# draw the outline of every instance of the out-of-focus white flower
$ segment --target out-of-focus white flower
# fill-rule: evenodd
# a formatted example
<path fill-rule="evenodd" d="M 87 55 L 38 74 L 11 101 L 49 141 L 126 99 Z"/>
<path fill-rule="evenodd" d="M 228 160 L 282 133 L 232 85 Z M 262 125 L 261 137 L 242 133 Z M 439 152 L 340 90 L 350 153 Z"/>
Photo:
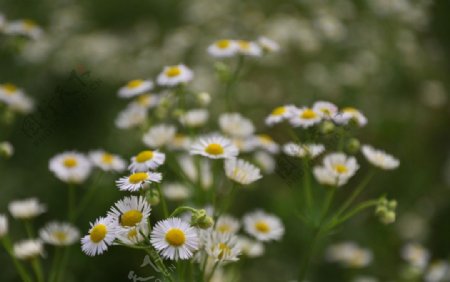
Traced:
<path fill-rule="evenodd" d="M 215 42 L 209 46 L 207 50 L 210 55 L 214 57 L 221 58 L 231 57 L 237 54 L 239 50 L 239 45 L 235 42 L 237 41 L 227 39 L 223 39 Z"/>
<path fill-rule="evenodd" d="M 144 150 L 139 153 L 131 158 L 131 163 L 128 167 L 130 171 L 135 172 L 145 172 L 149 170 L 154 170 L 165 162 L 165 154 L 160 152 L 157 150 Z"/>
<path fill-rule="evenodd" d="M 314 103 L 312 108 L 313 108 L 314 111 L 317 111 L 322 113 L 323 118 L 328 119 L 332 119 L 338 112 L 338 107 L 332 103 L 325 101 L 318 101 Z"/>
<path fill-rule="evenodd" d="M 244 227 L 245 231 L 260 241 L 280 240 L 284 233 L 284 227 L 280 219 L 274 215 L 268 214 L 258 209 L 257 211 L 247 214 L 243 217 Z"/>
<path fill-rule="evenodd" d="M 188 151 L 192 144 L 192 139 L 188 136 L 184 134 L 180 133 L 176 133 L 178 134 L 175 134 L 171 141 L 168 145 L 169 148 L 173 150 L 177 150 Z"/>
<path fill-rule="evenodd" d="M 164 67 L 163 71 L 159 74 L 157 79 L 157 83 L 162 86 L 174 86 L 185 83 L 189 82 L 193 79 L 194 75 L 192 71 L 189 68 L 182 64 L 178 65 Z"/>
<path fill-rule="evenodd" d="M 239 153 L 238 149 L 234 146 L 230 140 L 226 138 L 219 135 L 213 135 L 208 137 L 201 137 L 191 146 L 190 153 L 194 155 L 201 155 L 213 159 L 227 159 L 236 157 Z"/>
<path fill-rule="evenodd" d="M 228 262 L 237 261 L 240 253 L 240 248 L 237 242 L 237 238 L 234 234 L 230 233 L 224 233 L 210 232 L 207 237 L 205 249 L 209 257 L 213 259 L 214 261 L 223 263 Z"/>
<path fill-rule="evenodd" d="M 359 165 L 354 157 L 349 157 L 342 153 L 331 153 L 326 155 L 323 161 L 323 165 L 314 167 L 313 173 L 318 182 L 322 184 L 333 186 L 341 186 L 347 183 L 350 178 L 354 175 L 359 168 Z"/>
<path fill-rule="evenodd" d="M 429 251 L 426 249 L 421 245 L 417 243 L 409 243 L 403 247 L 401 251 L 401 254 L 402 258 L 414 267 L 416 267 L 422 271 L 424 270 L 428 263 L 430 256 Z"/>
<path fill-rule="evenodd" d="M 362 145 L 362 151 L 367 160 L 372 164 L 382 169 L 389 170 L 396 169 L 399 165 L 399 160 L 388 154 L 383 151 L 374 149 L 374 148 L 368 145 L 364 145 L 363 147 Z"/>
<path fill-rule="evenodd" d="M 174 126 L 170 125 L 163 124 L 159 124 L 150 128 L 147 132 L 147 133 L 144 134 L 143 139 L 144 144 L 145 144 L 151 148 L 159 148 L 171 143 L 176 133 L 176 129 Z"/>
<path fill-rule="evenodd" d="M 127 129 L 131 128 L 136 127 L 144 123 L 147 117 L 147 111 L 145 108 L 132 103 L 122 111 L 119 113 L 115 121 L 115 124 L 118 128 L 123 129 Z"/>
<path fill-rule="evenodd" d="M 237 42 L 239 50 L 238 48 L 238 50 L 240 54 L 248 56 L 257 57 L 261 56 L 262 54 L 262 49 L 257 43 L 250 41 L 242 40 L 238 40 Z"/>
<path fill-rule="evenodd" d="M 433 108 L 438 108 L 444 106 L 448 100 L 448 96 L 445 88 L 441 81 L 425 81 L 422 87 L 421 96 L 421 98 L 422 102 L 427 106 Z"/>
<path fill-rule="evenodd" d="M 188 111 L 182 115 L 181 115 L 179 119 L 180 123 L 187 127 L 200 127 L 204 125 L 207 122 L 209 115 L 208 111 L 204 109 L 194 109 Z"/>
<path fill-rule="evenodd" d="M 5 142 L 0 142 L 0 155 L 4 156 L 6 158 L 10 158 L 14 153 L 14 148 L 10 142 L 4 141 Z"/>
<path fill-rule="evenodd" d="M 243 236 L 238 236 L 238 244 L 241 249 L 242 256 L 243 255 L 252 258 L 259 257 L 263 255 L 265 251 L 265 249 L 264 244 L 258 241 L 253 240 Z"/>
<path fill-rule="evenodd" d="M 122 199 L 115 203 L 108 213 L 108 217 L 110 217 L 111 221 L 119 227 L 129 229 L 138 226 L 142 224 L 146 224 L 151 212 L 151 208 L 145 198 L 140 196 L 130 196 Z"/>
<path fill-rule="evenodd" d="M 334 244 L 327 249 L 326 255 L 327 259 L 331 262 L 336 262 L 340 263 L 344 266 L 352 268 L 360 268 L 368 266 L 372 261 L 373 256 L 371 251 L 360 247 L 356 244 L 352 242 L 344 242 L 342 243 Z"/>
<path fill-rule="evenodd" d="M 147 80 L 135 79 L 137 80 L 132 80 L 128 82 L 125 86 L 121 87 L 118 92 L 118 96 L 122 98 L 130 98 L 147 92 L 153 89 L 153 83 L 151 80 Z"/>
<path fill-rule="evenodd" d="M 276 167 L 276 162 L 273 156 L 263 151 L 259 151 L 254 154 L 254 158 L 255 164 L 259 166 L 263 172 L 268 174 L 273 173 Z"/>
<path fill-rule="evenodd" d="M 343 124 L 345 125 L 349 123 L 351 121 L 355 122 L 358 126 L 362 127 L 366 125 L 367 123 L 367 118 L 358 110 L 354 108 L 348 107 L 342 109 L 340 113 L 337 113 L 334 117 L 334 121 L 339 124 Z"/>
<path fill-rule="evenodd" d="M 43 33 L 43 32 L 42 28 L 37 25 L 34 21 L 27 19 L 23 19 L 25 20 L 19 20 L 8 22 L 5 27 L 5 33 L 12 35 L 21 35 L 26 36 L 32 39 L 38 39 Z"/>
<path fill-rule="evenodd" d="M 151 234 L 151 243 L 156 250 L 165 258 L 173 260 L 185 260 L 191 258 L 199 246 L 199 239 L 196 230 L 187 223 L 182 221 L 180 218 L 170 218 L 168 219 L 157 222 Z"/>
<path fill-rule="evenodd" d="M 186 186 L 180 183 L 164 183 L 162 188 L 162 192 L 167 199 L 174 201 L 182 201 L 188 199 L 191 195 L 191 190 Z"/>
<path fill-rule="evenodd" d="M 34 198 L 30 198 L 28 199 L 13 201 L 9 203 L 8 208 L 12 216 L 17 219 L 31 219 L 40 215 L 46 211 L 46 207 L 37 200 L 39 199 Z"/>
<path fill-rule="evenodd" d="M 275 108 L 271 113 L 265 120 L 265 123 L 270 126 L 281 122 L 289 118 L 292 111 L 292 110 L 296 108 L 292 105 L 288 105 L 284 106 L 280 106 Z"/>
<path fill-rule="evenodd" d="M 18 88 L 16 85 L 9 83 L 5 83 L 0 85 L 0 101 L 6 104 L 13 110 L 17 111 L 21 113 L 29 113 L 33 110 L 34 106 L 33 100 L 26 95 L 23 90 Z"/>
<path fill-rule="evenodd" d="M 129 105 L 129 107 L 140 107 L 147 110 L 156 106 L 159 104 L 161 98 L 159 95 L 153 94 L 141 94 L 132 101 Z"/>
<path fill-rule="evenodd" d="M 284 145 L 283 146 L 283 152 L 288 155 L 294 157 L 302 158 L 306 156 L 313 159 L 319 155 L 323 152 L 324 152 L 325 148 L 322 144 L 304 144 L 288 143 Z"/>
<path fill-rule="evenodd" d="M 5 236 L 8 232 L 9 228 L 8 227 L 8 219 L 6 215 L 2 214 L 0 214 L 0 239 Z"/>
<path fill-rule="evenodd" d="M 324 38 L 331 40 L 336 41 L 342 40 L 345 37 L 346 33 L 346 29 L 339 19 L 329 14 L 325 13 L 321 13 L 317 18 L 315 22 L 317 28 Z"/>
<path fill-rule="evenodd" d="M 272 138 L 272 137 L 266 134 L 259 134 L 254 137 L 254 141 L 257 148 L 260 148 L 269 152 L 273 154 L 275 154 L 279 152 L 279 146 Z"/>
<path fill-rule="evenodd" d="M 319 123 L 322 121 L 322 116 L 323 116 L 322 112 L 310 108 L 304 107 L 303 108 L 299 108 L 293 109 L 290 111 L 290 118 L 289 120 L 292 126 L 298 127 L 307 128 Z"/>
<path fill-rule="evenodd" d="M 226 233 L 235 234 L 239 231 L 240 225 L 239 221 L 235 218 L 231 216 L 227 215 L 221 215 L 216 221 L 214 228 L 215 231 L 219 233 Z"/>
<path fill-rule="evenodd" d="M 279 44 L 275 41 L 266 37 L 262 37 L 264 36 L 258 38 L 257 43 L 262 47 L 263 51 L 268 52 L 276 52 L 280 50 L 280 48 Z"/>
<path fill-rule="evenodd" d="M 233 158 L 225 161 L 225 173 L 228 178 L 234 181 L 243 185 L 248 185 L 258 180 L 263 177 L 260 173 L 260 169 L 248 162 L 241 159 Z"/>
<path fill-rule="evenodd" d="M 227 135 L 234 137 L 247 137 L 253 134 L 254 130 L 254 126 L 251 120 L 244 117 L 239 113 L 224 113 L 219 118 L 219 124 L 222 131 Z"/>
<path fill-rule="evenodd" d="M 424 276 L 424 281 L 427 282 L 437 282 L 446 281 L 449 277 L 448 278 L 449 272 L 449 263 L 445 261 L 441 260 L 437 260 L 439 261 L 433 261 L 428 267 Z"/>
<path fill-rule="evenodd" d="M 103 150 L 97 150 L 89 153 L 89 157 L 93 164 L 98 167 L 104 171 L 113 171 L 120 172 L 126 169 L 126 162 L 120 156 L 109 153 Z"/>
<path fill-rule="evenodd" d="M 99 255 L 105 252 L 115 239 L 118 230 L 116 225 L 112 221 L 108 216 L 104 218 L 99 218 L 93 223 L 91 223 L 91 227 L 88 235 L 84 236 L 81 240 L 82 247 L 82 251 L 89 256 Z"/>
<path fill-rule="evenodd" d="M 45 227 L 41 228 L 39 232 L 41 238 L 45 243 L 56 246 L 66 246 L 71 245 L 78 241 L 80 237 L 80 233 L 78 229 L 70 223 L 62 222 L 51 222 L 47 224 L 46 223 Z"/>
<path fill-rule="evenodd" d="M 15 243 L 13 246 L 13 253 L 16 258 L 23 260 L 28 260 L 43 255 L 43 246 L 42 241 L 38 240 L 30 239 L 26 240 L 25 240 Z"/>
<path fill-rule="evenodd" d="M 128 176 L 123 177 L 116 181 L 116 184 L 118 188 L 122 191 L 132 191 L 132 192 L 140 190 L 145 184 L 149 184 L 155 182 L 159 183 L 162 179 L 162 177 L 161 173 L 153 172 L 135 172 L 137 173 L 133 173 Z"/>
<path fill-rule="evenodd" d="M 65 182 L 72 183 L 81 183 L 85 181 L 89 176 L 92 170 L 92 165 L 88 158 L 85 155 L 75 151 L 69 151 L 57 155 L 50 159 L 49 164 L 49 169 L 54 173 L 56 177 Z"/>

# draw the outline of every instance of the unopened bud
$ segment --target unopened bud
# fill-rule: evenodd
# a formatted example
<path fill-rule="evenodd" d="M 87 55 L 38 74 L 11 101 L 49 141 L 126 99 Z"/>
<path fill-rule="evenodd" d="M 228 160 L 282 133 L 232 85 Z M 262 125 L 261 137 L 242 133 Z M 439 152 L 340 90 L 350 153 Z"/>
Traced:
<path fill-rule="evenodd" d="M 346 145 L 346 148 L 349 153 L 353 154 L 357 153 L 360 149 L 360 144 L 359 140 L 355 138 L 350 138 L 352 139 L 349 139 Z"/>
<path fill-rule="evenodd" d="M 211 101 L 211 97 L 209 93 L 205 92 L 201 92 L 196 95 L 196 97 L 200 105 L 205 106 L 209 105 L 209 104 Z"/>
<path fill-rule="evenodd" d="M 155 206 L 159 204 L 160 202 L 160 195 L 158 191 L 154 189 L 150 189 L 146 191 L 145 197 L 148 203 L 151 205 Z"/>
<path fill-rule="evenodd" d="M 396 218 L 396 215 L 394 211 L 389 211 L 383 215 L 380 219 L 382 222 L 382 223 L 386 224 L 390 224 L 394 222 L 395 222 Z"/>
<path fill-rule="evenodd" d="M 4 157 L 6 159 L 10 158 L 14 153 L 14 149 L 10 142 L 5 141 L 0 143 L 0 156 Z"/>
<path fill-rule="evenodd" d="M 333 132 L 335 128 L 335 124 L 334 126 L 333 122 L 326 120 L 328 121 L 324 121 L 321 125 L 320 130 L 322 134 L 329 134 Z"/>
<path fill-rule="evenodd" d="M 214 221 L 213 218 L 207 215 L 206 210 L 202 209 L 201 210 L 197 210 L 194 212 L 192 212 L 191 225 L 196 226 L 202 229 L 206 229 L 211 227 L 214 225 Z"/>

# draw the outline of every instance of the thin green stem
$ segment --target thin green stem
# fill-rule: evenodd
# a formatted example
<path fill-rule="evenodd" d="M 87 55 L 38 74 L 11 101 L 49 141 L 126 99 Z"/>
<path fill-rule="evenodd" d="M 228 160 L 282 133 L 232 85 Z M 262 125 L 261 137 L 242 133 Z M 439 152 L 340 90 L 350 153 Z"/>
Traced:
<path fill-rule="evenodd" d="M 237 64 L 235 69 L 231 77 L 227 82 L 225 86 L 224 93 L 224 94 L 226 101 L 227 110 L 230 111 L 232 110 L 232 104 L 231 102 L 233 98 L 232 96 L 232 92 L 233 88 L 237 81 L 241 70 L 244 63 L 245 57 L 243 56 L 239 56 Z"/>
<path fill-rule="evenodd" d="M 23 282 L 32 282 L 32 280 L 28 272 L 23 265 L 14 255 L 12 249 L 12 245 L 10 241 L 9 237 L 6 236 L 1 239 L 1 241 L 5 249 L 11 258 L 16 269 Z"/>
<path fill-rule="evenodd" d="M 197 210 L 191 207 L 187 206 L 181 206 L 177 208 L 170 214 L 169 218 L 170 217 L 175 217 L 177 215 L 182 213 L 186 211 L 194 212 L 198 211 Z"/>
<path fill-rule="evenodd" d="M 322 231 L 322 225 L 318 225 L 320 226 L 315 230 L 312 241 L 306 255 L 304 260 L 302 262 L 300 268 L 299 277 L 298 281 L 301 282 L 305 281 L 309 267 L 311 263 L 312 258 L 315 252 L 315 250 L 320 240 L 320 238 Z"/>
<path fill-rule="evenodd" d="M 38 282 L 44 282 L 44 276 L 41 262 L 39 257 L 36 257 L 31 260 L 32 267 L 34 271 Z"/>
<path fill-rule="evenodd" d="M 174 281 L 173 278 L 168 270 L 165 265 L 163 261 L 157 252 L 152 248 L 148 248 L 144 250 L 150 255 L 150 257 L 152 260 L 156 265 L 163 275 L 165 279 L 168 279 L 168 281 Z"/>
<path fill-rule="evenodd" d="M 354 208 L 340 217 L 330 222 L 330 224 L 325 229 L 330 230 L 343 223 L 350 219 L 352 217 L 364 210 L 370 207 L 376 206 L 378 204 L 378 200 L 369 200 L 358 205 Z"/>
<path fill-rule="evenodd" d="M 93 180 L 91 185 L 90 186 L 87 190 L 87 191 L 82 197 L 74 213 L 74 220 L 75 220 L 86 210 L 86 206 L 90 203 L 93 198 L 98 190 L 99 186 L 98 184 L 104 174 L 101 172 L 99 172 L 98 176 Z"/>
<path fill-rule="evenodd" d="M 25 228 L 26 232 L 28 237 L 31 239 L 35 238 L 35 237 L 32 225 L 30 220 L 24 220 L 24 223 L 23 221 Z"/>
<path fill-rule="evenodd" d="M 161 205 L 163 212 L 164 217 L 167 218 L 169 217 L 169 214 L 165 197 L 162 193 L 159 182 L 158 184 L 157 182 L 156 185 L 157 190 L 159 193 L 161 201 Z"/>
<path fill-rule="evenodd" d="M 55 276 L 56 281 L 60 281 L 64 279 L 64 275 L 70 255 L 70 246 L 69 246 L 64 249 L 60 264 L 59 265 L 59 269 L 57 269 L 56 278 Z"/>
<path fill-rule="evenodd" d="M 52 262 L 51 268 L 49 276 L 49 282 L 53 282 L 55 281 L 61 260 L 62 251 L 60 247 L 56 247 L 54 255 Z"/>
<path fill-rule="evenodd" d="M 303 167 L 303 188 L 305 193 L 306 205 L 307 209 L 311 209 L 314 204 L 314 200 L 312 196 L 311 185 L 311 180 L 310 176 L 308 159 L 306 157 L 302 159 Z"/>
<path fill-rule="evenodd" d="M 205 281 L 208 282 L 211 280 L 218 266 L 219 262 L 215 262 L 215 263 L 212 269 L 207 277 Z"/>
<path fill-rule="evenodd" d="M 76 193 L 74 184 L 69 184 L 68 189 L 68 218 L 70 222 L 74 222 L 75 216 L 75 211 Z"/>

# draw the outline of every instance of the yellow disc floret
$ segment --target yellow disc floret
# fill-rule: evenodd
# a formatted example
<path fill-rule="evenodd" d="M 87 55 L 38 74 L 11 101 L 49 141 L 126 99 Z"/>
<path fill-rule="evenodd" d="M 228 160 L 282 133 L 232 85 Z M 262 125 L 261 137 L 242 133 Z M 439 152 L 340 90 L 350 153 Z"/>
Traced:
<path fill-rule="evenodd" d="M 97 224 L 91 229 L 90 234 L 90 238 L 92 242 L 97 243 L 98 243 L 103 240 L 106 236 L 107 232 L 107 228 L 105 224 Z"/>
<path fill-rule="evenodd" d="M 176 228 L 172 228 L 166 233 L 165 238 L 165 239 L 169 245 L 177 247 L 180 246 L 184 244 L 186 239 L 185 237 L 185 233 L 180 229 Z"/>
<path fill-rule="evenodd" d="M 224 149 L 222 145 L 215 143 L 211 143 L 205 148 L 205 152 L 211 155 L 216 155 L 214 156 L 220 155 L 224 153 Z"/>

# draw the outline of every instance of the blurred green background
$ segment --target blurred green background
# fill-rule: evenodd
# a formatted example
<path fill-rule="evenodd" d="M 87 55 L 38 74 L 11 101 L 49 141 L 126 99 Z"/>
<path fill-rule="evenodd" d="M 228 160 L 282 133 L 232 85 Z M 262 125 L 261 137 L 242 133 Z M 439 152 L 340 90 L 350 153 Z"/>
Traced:
<path fill-rule="evenodd" d="M 213 69 L 214 60 L 206 54 L 206 47 L 214 40 L 225 37 L 251 39 L 264 35 L 278 41 L 282 52 L 248 62 L 243 82 L 238 87 L 239 111 L 252 118 L 260 132 L 269 132 L 278 140 L 287 140 L 282 132 L 272 132 L 264 126 L 264 117 L 276 106 L 288 103 L 303 105 L 318 100 L 328 100 L 340 106 L 351 105 L 363 110 L 370 123 L 358 133 L 360 140 L 385 149 L 402 160 L 400 168 L 392 172 L 380 173 L 370 186 L 368 197 L 385 193 L 399 201 L 398 223 L 387 226 L 382 225 L 368 212 L 347 224 L 332 240 L 353 240 L 374 251 L 374 261 L 368 268 L 350 273 L 317 257 L 314 266 L 319 268 L 313 281 L 350 281 L 350 276 L 361 273 L 385 278 L 398 271 L 401 260 L 399 251 L 407 240 L 420 240 L 436 258 L 448 259 L 450 248 L 450 121 L 448 96 L 450 35 L 449 1 L 404 1 L 422 13 L 394 7 L 385 11 L 382 4 L 390 1 L 347 0 L 335 1 L 282 1 L 270 0 L 248 1 L 212 1 L 204 0 L 182 1 L 103 0 L 57 1 L 4 0 L 0 4 L 0 11 L 9 19 L 31 18 L 43 27 L 46 35 L 35 41 L 18 41 L 4 36 L 0 38 L 0 83 L 11 82 L 20 86 L 36 100 L 37 108 L 31 116 L 39 120 L 38 133 L 25 130 L 27 116 L 18 116 L 12 129 L 0 129 L 1 140 L 9 140 L 17 151 L 11 160 L 0 162 L 1 187 L 0 198 L 0 212 L 6 212 L 8 201 L 35 195 L 48 205 L 48 212 L 37 220 L 37 227 L 52 219 L 64 219 L 66 187 L 48 171 L 48 160 L 57 153 L 72 149 L 86 152 L 100 147 L 127 157 L 143 148 L 138 131 L 117 129 L 114 124 L 117 114 L 126 104 L 116 96 L 117 89 L 130 79 L 155 77 L 163 66 L 183 62 L 194 69 L 196 76 L 192 88 L 212 94 L 214 109 L 223 110 Z M 287 232 L 282 242 L 269 245 L 264 257 L 245 262 L 241 281 L 287 281 L 294 278 L 304 242 L 303 230 L 289 213 L 290 189 L 278 175 L 271 175 L 254 191 L 245 191 L 235 206 L 234 215 L 240 215 L 256 207 L 262 207 L 282 217 Z M 139 268 L 143 254 L 114 247 L 106 255 L 89 258 L 74 248 L 68 281 L 125 281 L 130 270 L 143 273 Z M 66 81 L 72 70 L 88 70 L 91 80 L 99 83 L 97 88 L 81 100 L 75 100 L 56 106 L 60 112 L 49 106 L 59 87 L 67 87 Z M 83 233 L 87 230 L 89 221 L 104 213 L 121 195 L 114 186 L 115 175 L 107 175 L 100 182 L 102 193 L 77 222 Z M 0 281 L 14 281 L 14 273 L 6 254 L 0 251 Z M 410 234 L 407 219 L 416 218 L 423 225 L 416 234 Z M 337 21 L 332 28 L 327 27 L 329 17 Z M 13 224 L 15 234 L 23 234 L 19 226 Z"/>

